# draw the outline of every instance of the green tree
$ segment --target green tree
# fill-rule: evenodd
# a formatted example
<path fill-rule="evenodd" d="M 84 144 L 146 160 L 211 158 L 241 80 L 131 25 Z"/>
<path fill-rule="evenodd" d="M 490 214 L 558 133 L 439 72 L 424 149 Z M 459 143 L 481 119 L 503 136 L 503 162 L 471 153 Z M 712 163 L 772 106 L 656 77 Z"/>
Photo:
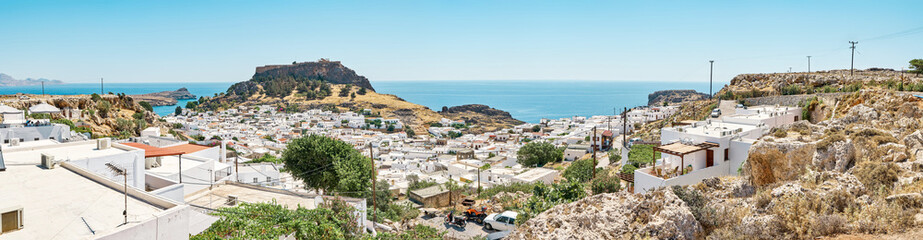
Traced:
<path fill-rule="evenodd" d="M 185 108 L 190 109 L 194 109 L 198 104 L 198 102 L 194 101 L 190 101 L 186 104 Z"/>
<path fill-rule="evenodd" d="M 415 133 L 413 129 L 409 128 L 405 128 L 405 132 L 407 136 L 408 137 L 413 138 L 415 135 Z"/>
<path fill-rule="evenodd" d="M 563 158 L 563 153 L 550 143 L 546 142 L 529 142 L 518 150 L 517 155 L 517 162 L 527 167 L 542 166 L 547 163 L 559 161 Z"/>
<path fill-rule="evenodd" d="M 93 100 L 95 102 L 102 100 L 101 99 L 100 95 L 99 95 L 95 93 L 91 94 L 91 100 Z"/>
<path fill-rule="evenodd" d="M 373 168 L 371 161 L 362 155 L 348 143 L 320 135 L 312 135 L 292 140 L 282 154 L 282 159 L 287 168 L 296 179 L 301 180 L 305 183 L 306 188 L 331 192 L 341 192 L 344 196 L 359 197 L 366 197 L 369 193 Z"/>
<path fill-rule="evenodd" d="M 594 164 L 592 157 L 587 159 L 582 159 L 574 162 L 563 171 L 563 176 L 570 181 L 582 182 L 586 182 L 592 179 Z"/>
<path fill-rule="evenodd" d="M 363 95 L 365 95 L 367 92 L 366 88 L 363 87 L 361 88 L 358 90 L 357 90 L 356 94 Z"/>
<path fill-rule="evenodd" d="M 532 132 L 540 132 L 541 130 L 541 126 L 539 125 L 533 125 L 531 128 Z"/>
<path fill-rule="evenodd" d="M 178 106 L 176 106 L 175 111 L 174 110 L 175 115 L 181 115 L 182 111 L 182 107 Z"/>
<path fill-rule="evenodd" d="M 911 70 L 910 72 L 918 73 L 923 73 L 923 59 L 914 59 L 909 61 Z"/>

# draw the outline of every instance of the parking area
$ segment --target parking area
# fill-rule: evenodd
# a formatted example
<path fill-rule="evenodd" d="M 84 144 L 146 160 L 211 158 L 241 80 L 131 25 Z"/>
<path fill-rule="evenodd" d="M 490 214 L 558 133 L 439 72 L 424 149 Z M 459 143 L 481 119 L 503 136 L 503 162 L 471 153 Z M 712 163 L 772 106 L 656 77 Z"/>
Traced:
<path fill-rule="evenodd" d="M 471 239 L 475 237 L 485 237 L 489 234 L 497 231 L 494 230 L 488 230 L 481 224 L 472 221 L 468 221 L 464 229 L 454 225 L 444 223 L 445 216 L 429 217 L 425 217 L 421 217 L 421 221 L 428 226 L 434 227 L 439 230 L 445 230 L 448 237 L 454 239 Z"/>

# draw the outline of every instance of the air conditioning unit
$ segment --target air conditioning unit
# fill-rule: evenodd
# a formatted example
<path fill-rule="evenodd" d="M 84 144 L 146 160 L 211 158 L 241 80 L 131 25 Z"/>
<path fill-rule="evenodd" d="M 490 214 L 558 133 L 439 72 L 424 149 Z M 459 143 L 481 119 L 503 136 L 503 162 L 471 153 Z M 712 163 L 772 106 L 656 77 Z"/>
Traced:
<path fill-rule="evenodd" d="M 19 146 L 20 140 L 19 138 L 14 138 L 10 139 L 10 146 Z"/>
<path fill-rule="evenodd" d="M 238 196 L 234 195 L 228 195 L 228 198 L 226 204 L 232 206 L 237 205 L 238 201 Z"/>
<path fill-rule="evenodd" d="M 102 150 L 109 149 L 111 146 L 111 139 L 109 138 L 99 138 L 101 139 L 97 139 L 97 148 L 98 150 Z"/>
<path fill-rule="evenodd" d="M 55 164 L 54 160 L 54 156 L 46 154 L 42 153 L 44 154 L 41 154 L 41 166 L 47 169 L 53 169 Z"/>

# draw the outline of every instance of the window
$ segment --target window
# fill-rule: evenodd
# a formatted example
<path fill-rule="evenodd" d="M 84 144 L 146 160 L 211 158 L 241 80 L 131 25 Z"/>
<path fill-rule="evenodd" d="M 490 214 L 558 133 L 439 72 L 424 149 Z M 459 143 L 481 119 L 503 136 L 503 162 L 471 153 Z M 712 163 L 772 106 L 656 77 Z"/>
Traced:
<path fill-rule="evenodd" d="M 729 148 L 726 148 L 724 151 L 724 159 L 725 161 L 729 161 Z"/>
<path fill-rule="evenodd" d="M 258 182 L 258 178 L 254 177 L 253 179 L 253 183 L 257 183 Z"/>
<path fill-rule="evenodd" d="M 35 137 L 34 140 L 35 141 L 37 141 L 41 139 L 39 137 Z"/>
<path fill-rule="evenodd" d="M 266 177 L 266 182 L 272 182 L 272 181 L 271 177 L 266 176 L 268 177 Z"/>
<path fill-rule="evenodd" d="M 508 222 L 508 218 L 504 216 L 501 216 L 496 220 L 501 223 L 506 223 Z"/>
<path fill-rule="evenodd" d="M 22 208 L 0 214 L 0 233 L 4 233 L 24 228 L 23 227 L 22 220 L 23 217 L 22 212 Z"/>

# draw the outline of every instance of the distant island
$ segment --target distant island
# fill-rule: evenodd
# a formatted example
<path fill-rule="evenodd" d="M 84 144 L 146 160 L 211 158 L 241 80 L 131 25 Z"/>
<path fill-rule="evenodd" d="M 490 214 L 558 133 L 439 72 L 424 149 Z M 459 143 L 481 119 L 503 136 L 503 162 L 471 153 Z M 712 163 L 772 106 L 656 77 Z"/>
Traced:
<path fill-rule="evenodd" d="M 63 82 L 59 80 L 54 80 L 42 78 L 36 79 L 31 78 L 21 79 L 16 79 L 11 76 L 6 74 L 0 73 L 0 86 L 6 87 L 15 86 L 26 86 L 39 85 L 43 83 L 51 85 L 63 84 Z"/>
<path fill-rule="evenodd" d="M 131 95 L 132 98 L 138 101 L 144 101 L 149 103 L 153 106 L 167 106 L 176 105 L 178 101 L 177 100 L 195 99 L 197 97 L 192 94 L 185 87 L 172 91 L 165 91 L 153 93 L 144 94 L 136 95 Z"/>

